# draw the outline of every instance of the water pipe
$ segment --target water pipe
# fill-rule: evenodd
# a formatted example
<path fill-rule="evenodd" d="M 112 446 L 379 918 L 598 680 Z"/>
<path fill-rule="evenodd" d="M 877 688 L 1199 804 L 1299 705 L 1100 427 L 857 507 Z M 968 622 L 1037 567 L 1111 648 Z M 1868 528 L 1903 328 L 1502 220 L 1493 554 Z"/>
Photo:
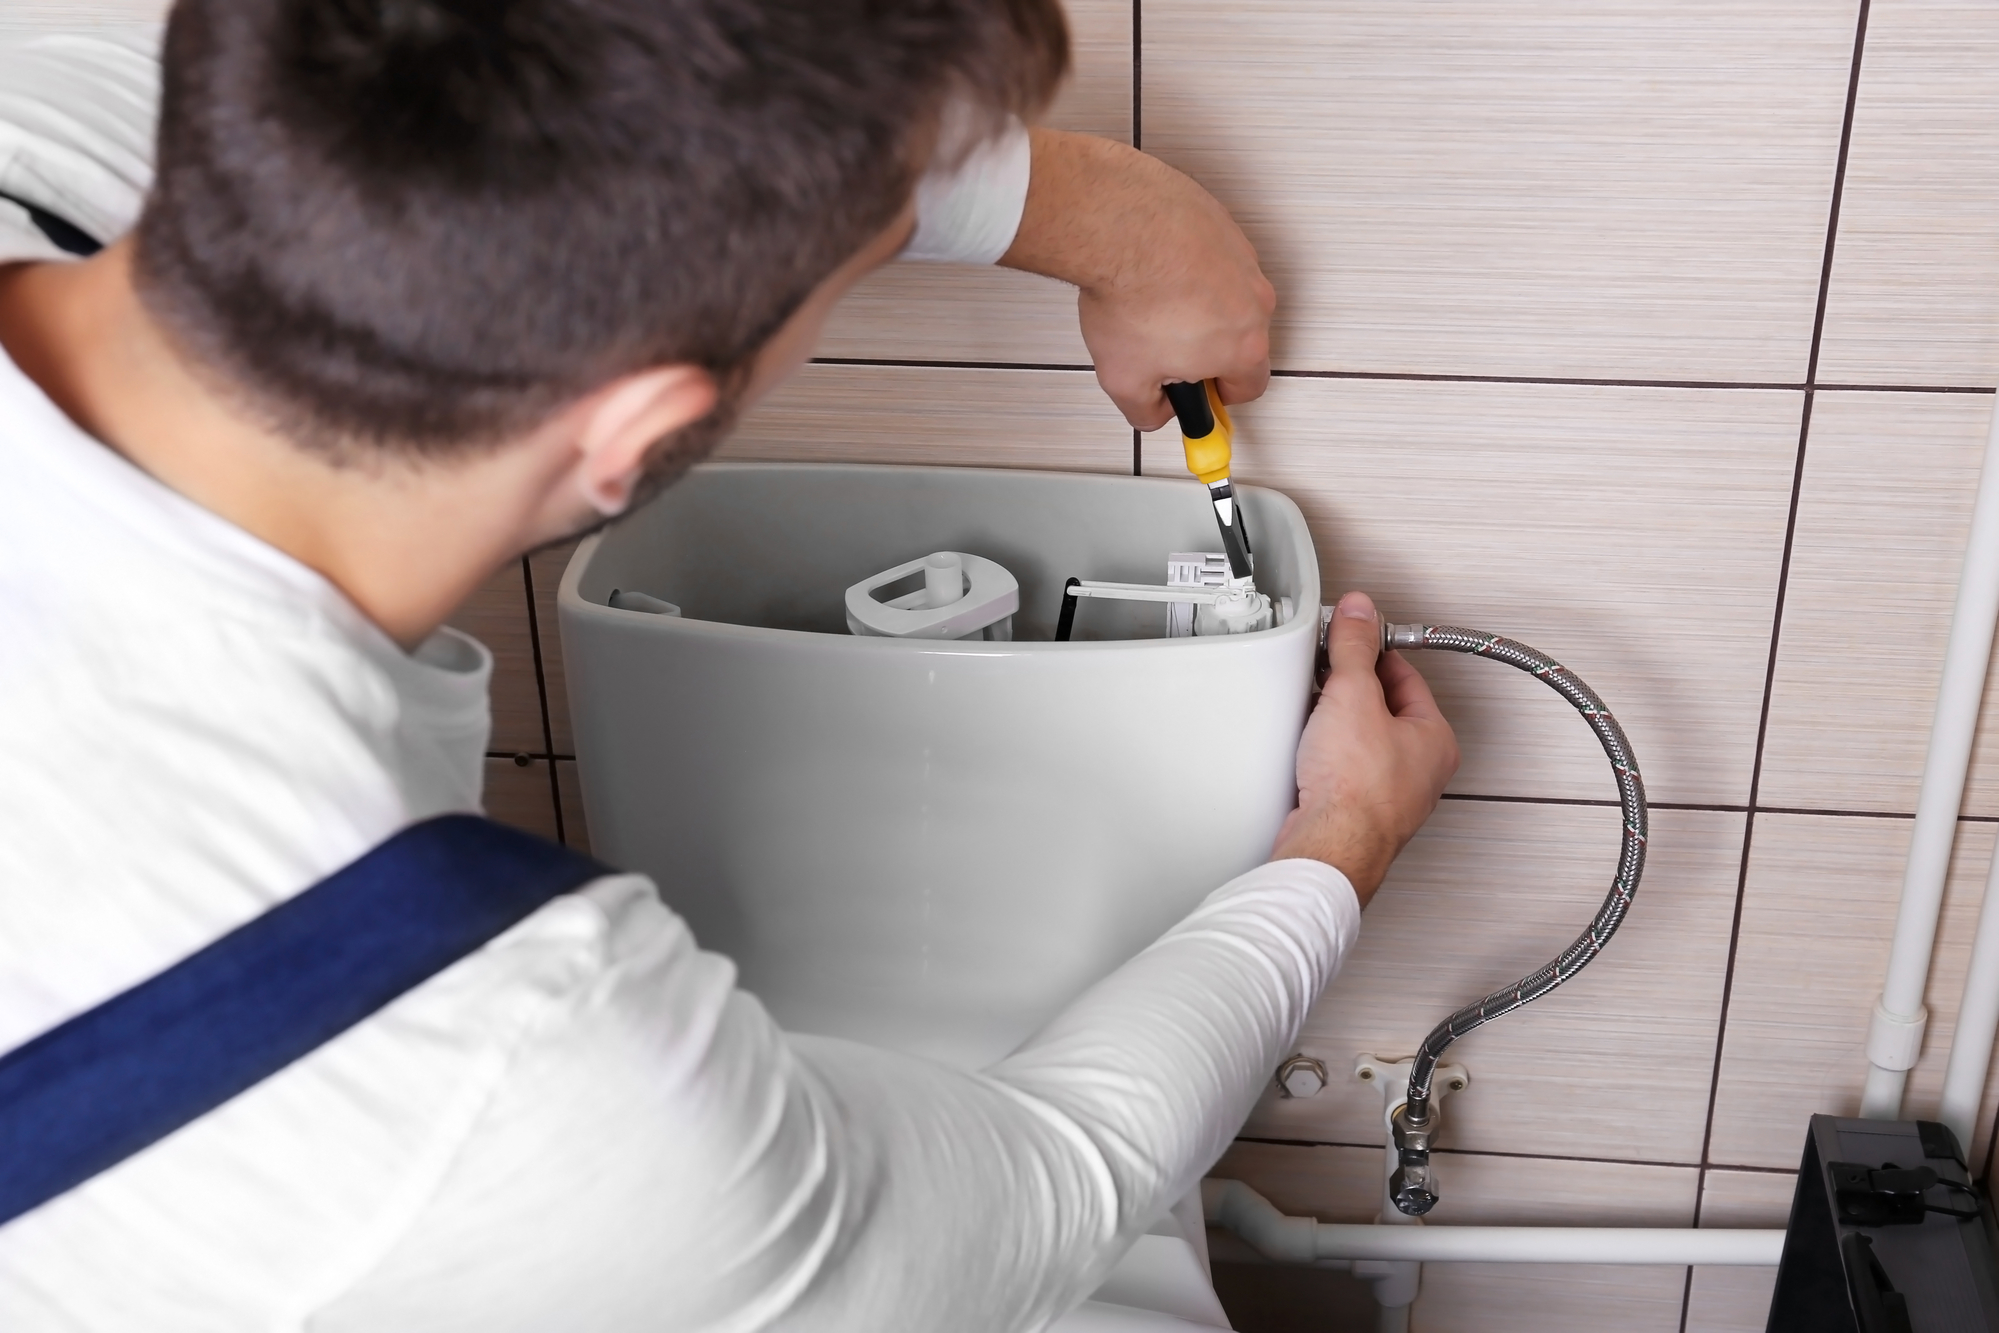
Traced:
<path fill-rule="evenodd" d="M 1785 1233 L 1780 1229 L 1601 1227 L 1410 1226 L 1324 1223 L 1312 1218 L 1287 1216 L 1242 1181 L 1210 1178 L 1201 1184 L 1206 1220 L 1230 1230 L 1265 1258 L 1280 1262 L 1309 1263 L 1369 1275 L 1360 1265 L 1397 1261 L 1642 1265 L 1714 1265 L 1775 1267 L 1780 1261 Z"/>
<path fill-rule="evenodd" d="M 1868 1070 L 1860 1112 L 1864 1118 L 1900 1119 L 1907 1074 L 1919 1057 L 1928 1016 L 1924 998 L 1947 875 L 1999 613 L 1999 412 L 1994 412 L 1955 604 L 1903 883 L 1903 889 L 1883 990 L 1874 1008 L 1867 1041 Z M 1993 1036 L 1989 1021 L 1979 1048 L 1959 1070 L 1959 1103 L 1975 1062 L 1981 1091 Z M 1984 973 L 1999 974 L 1998 941 L 1987 948 Z M 1966 1143 L 1978 1093 L 1960 1123 L 1951 1124 Z M 1991 915 L 1989 894 L 1979 927 L 1980 940 L 1999 929 L 1985 919 Z M 1966 986 L 1999 987 L 1998 974 L 1979 984 L 1980 969 L 1975 965 Z"/>
<path fill-rule="evenodd" d="M 1960 1144 L 1973 1145 L 1977 1116 L 1987 1078 L 1996 1034 L 1999 1034 L 1999 848 L 1995 852 L 1987 876 L 1984 897 L 1956 1020 L 1937 1118 L 1951 1129 Z"/>

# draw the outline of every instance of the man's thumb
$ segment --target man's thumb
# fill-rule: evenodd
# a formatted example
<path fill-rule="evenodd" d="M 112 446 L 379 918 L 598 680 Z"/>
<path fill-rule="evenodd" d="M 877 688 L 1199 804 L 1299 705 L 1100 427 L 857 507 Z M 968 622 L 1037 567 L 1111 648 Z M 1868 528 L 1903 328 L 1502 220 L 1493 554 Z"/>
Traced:
<path fill-rule="evenodd" d="M 1329 657 L 1335 677 L 1347 675 L 1372 679 L 1381 644 L 1380 618 L 1370 598 L 1362 592 L 1349 592 L 1340 599 L 1329 630 Z"/>

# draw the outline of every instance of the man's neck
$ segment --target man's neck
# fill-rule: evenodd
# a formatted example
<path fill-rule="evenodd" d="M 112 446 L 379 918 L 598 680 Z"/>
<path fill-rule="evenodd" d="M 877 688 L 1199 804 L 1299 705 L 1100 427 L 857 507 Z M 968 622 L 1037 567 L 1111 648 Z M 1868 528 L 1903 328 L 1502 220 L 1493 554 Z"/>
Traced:
<path fill-rule="evenodd" d="M 534 470 L 549 465 L 531 450 L 503 450 L 466 463 L 422 465 L 399 460 L 339 466 L 279 435 L 194 373 L 144 306 L 133 285 L 131 245 L 127 241 L 84 263 L 0 267 L 0 347 L 79 427 L 175 491 L 321 573 L 394 639 L 409 649 L 426 637 L 498 566 L 515 554 L 516 535 L 532 522 L 528 497 L 536 493 Z"/>

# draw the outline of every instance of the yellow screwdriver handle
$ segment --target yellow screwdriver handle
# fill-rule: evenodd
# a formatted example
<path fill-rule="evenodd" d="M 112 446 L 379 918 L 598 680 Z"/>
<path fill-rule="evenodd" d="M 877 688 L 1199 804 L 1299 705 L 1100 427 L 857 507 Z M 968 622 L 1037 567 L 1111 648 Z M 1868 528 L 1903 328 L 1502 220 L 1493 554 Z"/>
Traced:
<path fill-rule="evenodd" d="M 1227 410 L 1221 401 L 1214 380 L 1198 384 L 1186 383 L 1167 384 L 1164 388 L 1179 420 L 1188 470 L 1206 485 L 1229 477 L 1231 464 L 1232 423 Z"/>

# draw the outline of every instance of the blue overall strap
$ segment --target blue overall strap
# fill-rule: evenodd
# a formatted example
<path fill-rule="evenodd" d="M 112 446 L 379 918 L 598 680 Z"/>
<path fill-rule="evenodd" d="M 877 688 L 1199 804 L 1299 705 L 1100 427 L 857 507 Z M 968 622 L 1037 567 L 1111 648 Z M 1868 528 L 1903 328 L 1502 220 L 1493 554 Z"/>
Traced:
<path fill-rule="evenodd" d="M 452 814 L 409 827 L 347 867 L 148 980 L 0 1056 L 0 1225 L 64 1193 L 219 1106 L 317 1048 L 510 928 L 552 899 L 611 872 L 587 856 L 474 816 Z"/>
<path fill-rule="evenodd" d="M 49 241 L 68 254 L 87 258 L 100 252 L 103 247 L 96 239 L 65 219 L 15 195 L 0 191 L 0 200 L 13 204 L 26 212 L 30 219 Z"/>

